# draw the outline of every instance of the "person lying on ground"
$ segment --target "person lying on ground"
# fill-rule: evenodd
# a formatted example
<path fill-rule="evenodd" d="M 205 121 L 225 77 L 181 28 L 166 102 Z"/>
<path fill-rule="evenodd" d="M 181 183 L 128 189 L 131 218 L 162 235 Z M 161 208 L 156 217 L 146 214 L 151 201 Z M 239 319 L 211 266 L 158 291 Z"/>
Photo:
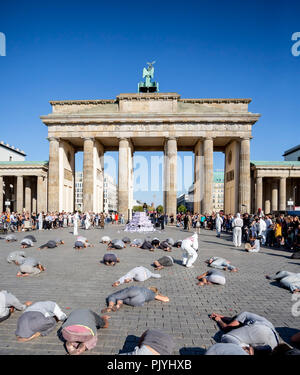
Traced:
<path fill-rule="evenodd" d="M 120 355 L 171 355 L 175 347 L 175 343 L 172 337 L 165 333 L 156 329 L 149 329 L 144 332 L 140 338 L 139 343 L 132 352 L 123 353 Z"/>
<path fill-rule="evenodd" d="M 254 350 L 252 346 L 243 343 L 239 344 L 233 343 L 216 343 L 206 350 L 205 355 L 254 355 Z"/>
<path fill-rule="evenodd" d="M 88 243 L 87 241 L 85 242 L 78 240 L 76 240 L 74 246 L 74 248 L 78 250 L 89 247 L 94 247 L 94 245 Z"/>
<path fill-rule="evenodd" d="M 113 283 L 112 286 L 115 287 L 125 283 L 129 283 L 133 281 L 139 281 L 141 282 L 146 280 L 152 277 L 155 278 L 159 278 L 162 276 L 159 274 L 155 274 L 150 271 L 146 268 L 142 266 L 138 266 L 129 271 L 129 272 Z"/>
<path fill-rule="evenodd" d="M 100 241 L 100 243 L 107 244 L 111 242 L 111 240 L 109 236 L 103 236 Z"/>
<path fill-rule="evenodd" d="M 56 242 L 57 246 L 64 244 L 64 241 L 59 238 L 55 238 L 54 241 Z"/>
<path fill-rule="evenodd" d="M 146 239 L 140 247 L 139 245 L 139 248 L 151 251 L 154 251 L 154 248 L 151 242 L 150 241 L 146 241 Z"/>
<path fill-rule="evenodd" d="M 220 271 L 214 270 L 210 270 L 197 277 L 197 279 L 200 281 L 196 284 L 199 286 L 201 286 L 211 284 L 225 285 L 226 284 L 226 280 L 224 276 Z"/>
<path fill-rule="evenodd" d="M 16 235 L 12 234 L 10 234 L 5 237 L 6 242 L 13 242 L 17 241 L 17 239 Z"/>
<path fill-rule="evenodd" d="M 122 249 L 126 248 L 126 244 L 121 240 L 117 239 L 115 239 L 111 241 L 108 245 L 108 249 L 114 248 L 115 249 Z"/>
<path fill-rule="evenodd" d="M 174 259 L 170 256 L 164 256 L 158 259 L 159 260 L 154 261 L 154 264 L 155 270 L 160 270 L 164 268 L 165 267 L 173 266 L 174 264 Z"/>
<path fill-rule="evenodd" d="M 265 318 L 254 313 L 248 312 L 243 312 L 232 318 L 215 313 L 210 314 L 210 318 L 217 322 L 220 328 L 227 333 L 222 335 L 221 342 L 224 343 L 232 343 L 239 344 L 244 343 L 250 345 L 256 349 L 263 350 L 271 350 L 279 344 L 279 337 L 272 323 Z"/>
<path fill-rule="evenodd" d="M 120 259 L 118 258 L 117 257 L 114 253 L 106 253 L 103 257 L 103 263 L 108 266 L 115 266 L 115 264 L 120 262 Z"/>
<path fill-rule="evenodd" d="M 77 236 L 76 241 L 79 241 L 83 243 L 88 243 L 89 242 L 87 238 L 82 236 Z"/>
<path fill-rule="evenodd" d="M 22 342 L 26 342 L 31 340 L 40 336 L 46 336 L 55 328 L 57 321 L 64 321 L 67 317 L 66 315 L 55 302 L 51 301 L 43 301 L 41 302 L 37 302 L 26 308 L 24 312 L 19 318 L 17 324 L 17 328 L 15 332 L 18 341 Z"/>
<path fill-rule="evenodd" d="M 19 301 L 17 297 L 10 293 L 5 290 L 1 290 L 3 291 L 0 291 L 0 322 L 2 322 L 10 317 L 10 315 L 16 310 L 14 309 L 21 311 L 25 310 L 28 305 L 29 307 L 32 303 L 31 301 L 27 301 L 23 304 Z"/>
<path fill-rule="evenodd" d="M 237 267 L 234 266 L 230 264 L 230 261 L 220 257 L 211 257 L 211 258 L 205 261 L 208 265 L 210 267 L 223 270 L 227 270 L 227 269 L 232 272 L 236 272 L 238 271 Z"/>
<path fill-rule="evenodd" d="M 274 276 L 270 276 L 266 275 L 266 278 L 272 280 L 278 281 L 282 287 L 288 289 L 293 293 L 299 293 L 300 291 L 300 273 L 295 273 L 283 270 L 284 271 L 278 271 Z"/>
<path fill-rule="evenodd" d="M 180 248 L 181 248 L 182 244 L 182 240 L 179 240 L 174 243 L 173 247 Z"/>
<path fill-rule="evenodd" d="M 34 245 L 32 240 L 25 238 L 20 242 L 21 244 L 21 248 L 26 248 L 33 247 Z"/>
<path fill-rule="evenodd" d="M 37 249 L 40 250 L 45 248 L 52 249 L 56 247 L 57 247 L 57 245 L 56 241 L 52 240 L 49 240 L 48 242 L 42 245 Z"/>
<path fill-rule="evenodd" d="M 25 239 L 29 239 L 33 242 L 37 242 L 36 237 L 32 235 L 27 235 L 23 238 Z"/>
<path fill-rule="evenodd" d="M 154 237 L 151 242 L 151 244 L 153 249 L 158 248 L 160 244 L 160 240 L 158 238 Z"/>
<path fill-rule="evenodd" d="M 163 249 L 162 250 L 170 252 L 172 251 L 171 247 L 167 241 L 163 241 L 159 244 L 160 245 L 156 247 L 159 249 Z"/>
<path fill-rule="evenodd" d="M 130 243 L 131 241 L 129 237 L 125 237 L 121 239 L 123 240 L 122 241 L 126 244 Z"/>
<path fill-rule="evenodd" d="M 19 265 L 19 271 L 17 274 L 18 277 L 34 276 L 39 274 L 43 271 L 45 271 L 45 267 L 38 261 L 34 258 L 28 257 L 29 258 L 25 258 L 22 260 L 18 260 L 22 263 L 18 263 Z"/>
<path fill-rule="evenodd" d="M 77 309 L 72 311 L 68 317 L 63 324 L 61 333 L 63 338 L 66 340 L 66 347 L 68 354 L 73 355 L 77 355 L 81 354 L 87 350 L 91 350 L 96 346 L 97 342 L 97 330 L 101 328 L 107 328 L 109 324 L 108 323 L 109 316 L 105 315 L 101 317 L 91 310 L 89 309 Z"/>
<path fill-rule="evenodd" d="M 173 238 L 168 238 L 165 240 L 169 245 L 170 247 L 174 246 L 175 242 Z"/>
<path fill-rule="evenodd" d="M 26 253 L 23 251 L 15 251 L 13 252 L 12 252 L 8 255 L 6 260 L 7 260 L 8 263 L 15 263 L 17 265 L 21 264 L 25 259 L 26 257 Z"/>
<path fill-rule="evenodd" d="M 144 241 L 141 239 L 134 239 L 130 244 L 131 247 L 140 247 L 143 243 Z"/>
<path fill-rule="evenodd" d="M 119 291 L 112 294 L 107 297 L 107 301 L 108 307 L 102 310 L 101 313 L 107 312 L 116 311 L 120 309 L 124 304 L 132 306 L 143 306 L 145 302 L 151 301 L 155 299 L 164 302 L 169 302 L 169 298 L 165 296 L 161 295 L 156 287 L 149 287 L 149 288 L 134 286 L 132 286 Z"/>

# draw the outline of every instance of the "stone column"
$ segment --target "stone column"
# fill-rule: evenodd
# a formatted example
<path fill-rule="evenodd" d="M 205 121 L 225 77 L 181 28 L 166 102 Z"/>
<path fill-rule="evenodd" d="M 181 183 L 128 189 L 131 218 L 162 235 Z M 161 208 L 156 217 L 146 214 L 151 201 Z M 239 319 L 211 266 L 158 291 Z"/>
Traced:
<path fill-rule="evenodd" d="M 200 213 L 202 212 L 202 208 L 201 206 L 203 202 L 203 142 L 204 141 L 200 140 L 196 143 L 196 145 L 194 149 L 194 196 L 193 194 L 194 200 L 194 213 Z"/>
<path fill-rule="evenodd" d="M 251 183 L 250 178 L 250 138 L 243 138 L 240 143 L 240 165 L 239 188 L 239 209 L 241 213 L 250 212 L 250 187 Z M 262 200 L 261 205 L 262 207 Z"/>
<path fill-rule="evenodd" d="M 83 150 L 84 148 L 83 165 L 83 211 L 86 212 L 93 211 L 94 201 L 94 138 L 84 138 L 84 145 Z"/>
<path fill-rule="evenodd" d="M 281 211 L 285 211 L 286 209 L 286 203 L 287 205 L 286 196 L 286 177 L 280 177 L 279 197 L 279 210 Z"/>
<path fill-rule="evenodd" d="M 32 212 L 35 213 L 37 212 L 37 178 L 38 177 L 34 176 L 31 181 L 32 197 Z"/>
<path fill-rule="evenodd" d="M 267 214 L 271 212 L 271 187 L 269 179 L 268 178 L 265 182 L 265 198 L 264 213 Z"/>
<path fill-rule="evenodd" d="M 23 184 L 24 186 L 23 180 L 23 176 L 17 176 L 17 183 L 16 200 L 16 210 L 18 213 L 22 213 L 23 211 L 24 206 L 23 199 Z"/>
<path fill-rule="evenodd" d="M 48 138 L 49 142 L 49 160 L 48 183 L 48 208 L 49 212 L 59 211 L 59 153 L 59 139 L 52 137 Z"/>
<path fill-rule="evenodd" d="M 134 181 L 134 177 L 133 160 L 133 156 L 134 152 L 132 143 L 131 141 L 129 146 L 128 153 L 128 165 L 129 171 L 128 169 L 129 183 L 129 210 L 128 212 L 129 216 L 129 220 L 133 219 L 132 218 L 133 199 Z"/>
<path fill-rule="evenodd" d="M 31 197 L 32 193 L 31 188 L 31 181 L 30 177 L 26 177 L 25 180 L 25 211 L 31 213 Z"/>
<path fill-rule="evenodd" d="M 272 198 L 271 207 L 272 211 L 277 211 L 278 209 L 278 182 L 277 180 L 273 180 L 272 183 Z"/>
<path fill-rule="evenodd" d="M 129 147 L 129 139 L 125 138 L 119 138 L 119 154 L 118 177 L 118 210 L 119 214 L 123 214 L 126 222 L 129 217 L 129 170 L 128 166 L 129 160 L 129 155 L 128 151 Z"/>
<path fill-rule="evenodd" d="M 46 176 L 38 176 L 37 179 L 37 211 L 38 213 L 47 211 L 47 204 L 46 206 L 47 198 L 47 190 L 46 192 L 47 184 L 47 180 Z"/>
<path fill-rule="evenodd" d="M 213 207 L 212 197 L 213 189 L 213 140 L 212 136 L 204 139 L 203 143 L 204 163 L 204 193 L 203 206 L 202 208 L 203 212 L 201 213 L 208 213 L 208 214 L 212 213 Z"/>
<path fill-rule="evenodd" d="M 0 213 L 4 212 L 3 211 L 3 176 L 0 176 Z"/>
<path fill-rule="evenodd" d="M 164 192 L 165 196 L 164 203 L 164 212 L 169 216 L 173 214 L 175 216 L 177 212 L 177 142 L 176 138 L 168 138 L 165 142 L 164 167 Z"/>
<path fill-rule="evenodd" d="M 255 210 L 257 213 L 259 208 L 262 209 L 263 195 L 263 181 L 262 177 L 256 177 L 256 186 L 255 193 L 256 191 L 256 196 L 255 203 L 256 201 Z"/>

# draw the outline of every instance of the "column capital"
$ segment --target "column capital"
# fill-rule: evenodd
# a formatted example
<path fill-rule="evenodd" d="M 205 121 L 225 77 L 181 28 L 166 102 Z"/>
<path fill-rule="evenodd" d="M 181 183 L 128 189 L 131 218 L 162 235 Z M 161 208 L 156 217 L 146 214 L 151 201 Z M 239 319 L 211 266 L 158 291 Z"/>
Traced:
<path fill-rule="evenodd" d="M 245 136 L 247 137 L 240 137 L 240 141 L 247 140 L 251 141 L 250 140 L 254 137 L 250 136 Z"/>
<path fill-rule="evenodd" d="M 85 141 L 89 141 L 87 140 L 95 141 L 95 138 L 93 137 L 80 137 Z"/>
<path fill-rule="evenodd" d="M 54 137 L 53 136 L 45 138 L 49 141 L 58 141 L 59 143 L 60 139 L 59 137 Z"/>
<path fill-rule="evenodd" d="M 208 140 L 212 140 L 216 137 L 209 136 L 207 136 L 203 138 L 203 141 Z"/>

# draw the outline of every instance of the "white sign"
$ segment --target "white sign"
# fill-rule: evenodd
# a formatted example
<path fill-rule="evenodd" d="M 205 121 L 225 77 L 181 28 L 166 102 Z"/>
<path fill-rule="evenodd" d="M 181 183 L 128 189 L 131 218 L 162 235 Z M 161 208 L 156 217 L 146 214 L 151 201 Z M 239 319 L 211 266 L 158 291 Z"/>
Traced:
<path fill-rule="evenodd" d="M 11 204 L 10 201 L 5 201 L 5 205 L 8 206 Z"/>
<path fill-rule="evenodd" d="M 288 207 L 289 206 L 291 206 L 295 203 L 294 202 L 290 200 L 290 201 L 287 202 Z"/>

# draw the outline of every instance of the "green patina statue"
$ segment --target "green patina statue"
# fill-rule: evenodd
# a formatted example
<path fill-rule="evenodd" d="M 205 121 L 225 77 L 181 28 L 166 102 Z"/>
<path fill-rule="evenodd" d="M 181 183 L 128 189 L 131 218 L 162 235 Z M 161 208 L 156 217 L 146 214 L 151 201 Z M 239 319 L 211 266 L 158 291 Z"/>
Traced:
<path fill-rule="evenodd" d="M 154 61 L 150 63 L 147 63 L 148 67 L 147 70 L 144 66 L 143 71 L 143 78 L 145 78 L 145 81 L 138 84 L 138 92 L 141 93 L 153 92 L 157 92 L 160 90 L 158 89 L 159 85 L 158 82 L 151 82 L 151 78 L 154 78 L 154 69 L 153 64 L 156 62 Z"/>

